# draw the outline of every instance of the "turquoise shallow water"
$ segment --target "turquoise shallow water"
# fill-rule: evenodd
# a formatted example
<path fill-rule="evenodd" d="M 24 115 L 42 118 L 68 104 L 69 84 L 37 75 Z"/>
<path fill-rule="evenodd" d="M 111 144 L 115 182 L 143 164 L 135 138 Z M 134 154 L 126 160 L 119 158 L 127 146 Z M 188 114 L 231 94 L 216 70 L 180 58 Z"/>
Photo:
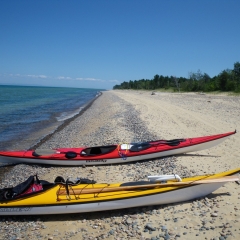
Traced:
<path fill-rule="evenodd" d="M 101 90 L 97 89 L 71 88 L 43 87 L 17 86 L 12 86 L 0 85 L 0 149 L 9 149 L 20 141 L 26 141 L 31 134 L 52 125 L 60 123 L 67 119 L 72 117 L 81 111 L 81 108 L 89 101 L 96 97 Z"/>

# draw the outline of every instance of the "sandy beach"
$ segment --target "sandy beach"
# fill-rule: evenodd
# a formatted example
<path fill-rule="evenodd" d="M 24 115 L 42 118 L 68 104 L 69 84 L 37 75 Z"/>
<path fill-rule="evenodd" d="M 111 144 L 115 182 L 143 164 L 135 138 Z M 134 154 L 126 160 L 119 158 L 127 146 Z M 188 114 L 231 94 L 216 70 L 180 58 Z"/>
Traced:
<path fill-rule="evenodd" d="M 162 139 L 190 138 L 240 130 L 240 97 L 223 95 L 187 93 L 167 93 L 157 92 L 153 95 L 148 91 L 115 90 L 105 92 L 83 113 L 54 134 L 46 141 L 42 143 L 41 148 L 92 146 Z M 92 239 L 96 240 L 105 239 L 206 239 L 211 240 L 240 239 L 240 186 L 236 183 L 228 183 L 207 197 L 193 201 L 162 206 L 148 206 L 140 208 L 83 214 L 75 214 L 46 216 L 0 217 L 0 239 Z M 202 151 L 172 157 L 121 165 L 82 167 L 60 167 L 29 165 L 22 164 L 11 167 L 10 171 L 4 175 L 0 188 L 11 185 L 15 185 L 25 180 L 31 174 L 39 173 L 39 178 L 53 182 L 56 176 L 71 177 L 81 177 L 93 179 L 98 182 L 116 182 L 146 179 L 147 175 L 168 174 L 176 173 L 182 177 L 188 176 L 208 174 L 225 171 L 240 167 L 240 136 L 238 132 L 218 146 Z M 4 174 L 3 168 L 0 175 Z"/>

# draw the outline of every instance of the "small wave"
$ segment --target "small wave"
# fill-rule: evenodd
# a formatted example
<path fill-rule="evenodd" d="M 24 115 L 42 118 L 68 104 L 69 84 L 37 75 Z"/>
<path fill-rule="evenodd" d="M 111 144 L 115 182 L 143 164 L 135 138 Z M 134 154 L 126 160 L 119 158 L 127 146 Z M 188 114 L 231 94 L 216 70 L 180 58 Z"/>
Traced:
<path fill-rule="evenodd" d="M 83 108 L 84 107 L 80 107 L 80 108 L 73 112 L 64 112 L 59 115 L 61 116 L 56 117 L 57 121 L 64 121 L 75 116 L 76 115 L 80 113 Z"/>
<path fill-rule="evenodd" d="M 100 96 L 101 94 L 101 92 L 97 92 L 95 96 L 96 97 Z"/>

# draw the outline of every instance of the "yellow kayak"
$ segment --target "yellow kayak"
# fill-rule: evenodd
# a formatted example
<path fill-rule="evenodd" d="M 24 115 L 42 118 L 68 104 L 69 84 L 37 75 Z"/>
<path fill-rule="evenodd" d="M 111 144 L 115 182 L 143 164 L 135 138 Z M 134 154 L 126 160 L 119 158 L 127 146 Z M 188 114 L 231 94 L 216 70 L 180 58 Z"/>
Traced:
<path fill-rule="evenodd" d="M 87 212 L 102 211 L 153 205 L 159 205 L 187 201 L 205 196 L 213 192 L 227 182 L 239 181 L 238 173 L 240 172 L 240 168 L 229 171 L 216 174 L 191 177 L 182 179 L 176 175 L 149 176 L 147 181 L 130 182 L 120 183 L 97 183 L 87 179 L 80 179 L 74 182 L 67 180 L 57 178 L 54 183 L 51 183 L 34 178 L 33 176 L 23 183 L 13 188 L 5 188 L 0 191 L 0 215 L 28 215 L 51 214 L 61 214 Z"/>

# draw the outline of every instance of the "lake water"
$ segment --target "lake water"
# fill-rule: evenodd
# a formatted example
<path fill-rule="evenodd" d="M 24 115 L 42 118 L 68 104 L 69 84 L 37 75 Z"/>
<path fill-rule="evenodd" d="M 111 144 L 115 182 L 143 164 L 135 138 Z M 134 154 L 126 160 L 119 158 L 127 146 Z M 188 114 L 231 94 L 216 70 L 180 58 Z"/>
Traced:
<path fill-rule="evenodd" d="M 55 129 L 66 120 L 78 114 L 85 105 L 100 94 L 101 89 L 68 88 L 52 87 L 42 87 L 20 86 L 12 86 L 0 85 L 0 149 L 19 149 L 19 147 L 24 147 L 24 149 L 28 148 L 37 143 L 42 138 L 41 134 L 48 132 L 43 129 L 51 129 L 52 132 Z"/>

